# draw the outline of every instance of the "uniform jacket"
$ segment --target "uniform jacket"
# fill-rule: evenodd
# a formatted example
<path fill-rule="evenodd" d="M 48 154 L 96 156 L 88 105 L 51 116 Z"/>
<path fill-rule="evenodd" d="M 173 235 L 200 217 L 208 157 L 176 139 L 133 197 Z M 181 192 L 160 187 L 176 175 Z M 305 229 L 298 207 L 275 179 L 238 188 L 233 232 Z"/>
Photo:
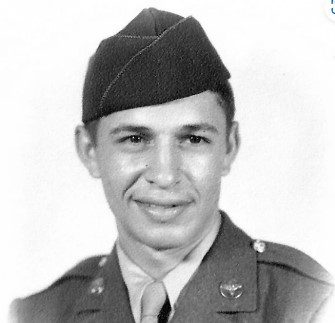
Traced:
<path fill-rule="evenodd" d="M 264 322 L 268 323 L 291 322 L 316 322 L 322 308 L 333 291 L 333 287 L 330 276 L 319 264 L 303 253 L 287 246 L 254 240 L 233 224 L 224 213 L 222 224 L 214 244 L 206 255 L 197 271 L 182 291 L 178 299 L 175 313 L 171 321 L 172 323 L 199 322 L 213 323 L 218 322 Z M 134 323 L 131 311 L 127 290 L 121 274 L 115 247 L 110 255 L 90 258 L 80 263 L 45 290 L 37 294 L 13 302 L 11 310 L 13 322 L 59 323 L 74 322 L 111 322 Z"/>

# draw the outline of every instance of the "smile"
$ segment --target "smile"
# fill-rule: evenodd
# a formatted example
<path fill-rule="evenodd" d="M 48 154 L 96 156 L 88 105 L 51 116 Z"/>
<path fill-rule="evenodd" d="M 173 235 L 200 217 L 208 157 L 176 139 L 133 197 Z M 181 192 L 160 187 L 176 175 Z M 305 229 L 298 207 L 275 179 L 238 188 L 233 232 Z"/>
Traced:
<path fill-rule="evenodd" d="M 161 208 L 165 209 L 177 207 L 179 205 L 174 204 L 168 205 L 162 205 L 151 203 L 149 203 L 137 201 L 139 203 L 143 204 L 147 207 L 154 208 Z"/>
<path fill-rule="evenodd" d="M 137 205 L 142 212 L 154 220 L 161 222 L 166 222 L 182 214 L 188 207 L 192 203 L 189 201 L 184 201 L 180 200 L 176 201 L 162 201 L 140 200 L 134 200 Z"/>

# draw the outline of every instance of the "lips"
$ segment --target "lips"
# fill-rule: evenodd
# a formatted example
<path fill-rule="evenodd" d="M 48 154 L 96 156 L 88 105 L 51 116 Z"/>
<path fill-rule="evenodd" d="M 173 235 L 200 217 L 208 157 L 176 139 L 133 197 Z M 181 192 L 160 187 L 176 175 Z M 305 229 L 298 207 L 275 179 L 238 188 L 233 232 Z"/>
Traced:
<path fill-rule="evenodd" d="M 163 209 L 173 208 L 181 205 L 175 204 L 160 204 L 152 202 L 152 203 L 145 202 L 139 201 L 135 201 L 138 203 L 143 204 L 148 207 L 153 208 L 165 208 Z"/>
<path fill-rule="evenodd" d="M 191 203 L 191 201 L 186 199 L 160 199 L 142 198 L 138 198 L 133 200 L 142 212 L 143 212 L 148 216 L 155 220 L 162 221 L 167 221 L 173 218 L 182 214 L 188 207 Z"/>
<path fill-rule="evenodd" d="M 185 205 L 190 203 L 190 201 L 185 199 L 158 199 L 142 198 L 133 199 L 136 201 L 136 202 L 153 206 L 162 207 L 167 207 L 165 208 L 180 206 Z"/>

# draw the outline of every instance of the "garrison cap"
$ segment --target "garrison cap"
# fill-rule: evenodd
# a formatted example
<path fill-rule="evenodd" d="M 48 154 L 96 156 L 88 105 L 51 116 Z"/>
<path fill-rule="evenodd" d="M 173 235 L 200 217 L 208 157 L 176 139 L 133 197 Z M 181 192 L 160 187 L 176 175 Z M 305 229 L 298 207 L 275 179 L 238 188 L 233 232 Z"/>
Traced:
<path fill-rule="evenodd" d="M 161 104 L 200 93 L 207 90 L 218 91 L 229 78 L 229 73 L 198 21 L 192 17 L 184 18 L 178 15 L 153 8 L 143 10 L 123 29 L 115 35 L 102 41 L 89 63 L 84 84 L 83 95 L 83 110 L 82 121 L 86 123 L 118 111 L 140 107 Z"/>

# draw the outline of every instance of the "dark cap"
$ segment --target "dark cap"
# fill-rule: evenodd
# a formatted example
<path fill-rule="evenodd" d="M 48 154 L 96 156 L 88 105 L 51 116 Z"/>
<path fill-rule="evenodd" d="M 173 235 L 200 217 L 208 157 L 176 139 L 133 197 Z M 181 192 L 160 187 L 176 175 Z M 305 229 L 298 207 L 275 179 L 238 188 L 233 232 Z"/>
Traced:
<path fill-rule="evenodd" d="M 83 110 L 82 121 L 86 123 L 118 111 L 140 107 L 160 104 L 197 94 L 207 90 L 217 91 L 231 75 L 223 64 L 218 54 L 210 42 L 198 21 L 192 17 L 184 18 L 175 14 L 150 8 L 142 11 L 122 30 L 115 35 L 102 41 L 95 53 L 90 60 L 85 80 L 83 94 Z"/>

